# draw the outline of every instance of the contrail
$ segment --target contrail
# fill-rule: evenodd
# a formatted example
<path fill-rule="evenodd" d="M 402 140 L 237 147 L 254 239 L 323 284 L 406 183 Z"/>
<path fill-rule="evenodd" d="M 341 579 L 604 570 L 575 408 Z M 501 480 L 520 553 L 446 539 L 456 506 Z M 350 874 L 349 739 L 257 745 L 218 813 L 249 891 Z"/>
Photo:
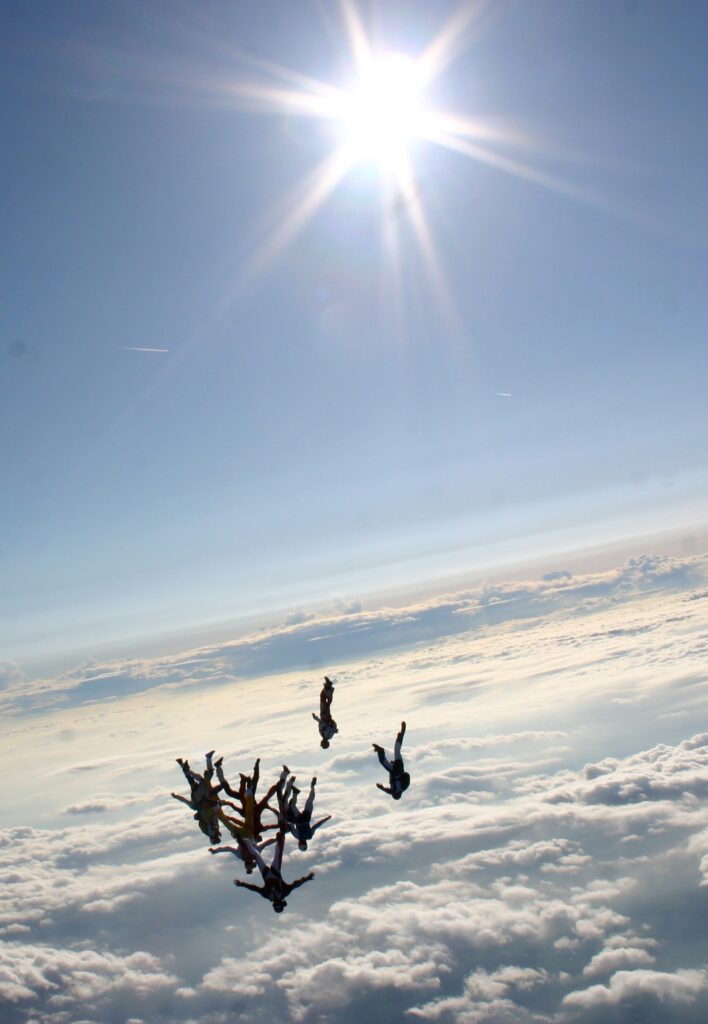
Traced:
<path fill-rule="evenodd" d="M 134 347 L 135 346 L 119 346 L 120 349 L 126 351 L 145 352 L 164 353 L 168 353 L 170 349 L 164 348 Z"/>
<path fill-rule="evenodd" d="M 512 393 L 498 392 L 496 393 L 495 393 L 497 397 L 508 398 L 512 397 Z"/>

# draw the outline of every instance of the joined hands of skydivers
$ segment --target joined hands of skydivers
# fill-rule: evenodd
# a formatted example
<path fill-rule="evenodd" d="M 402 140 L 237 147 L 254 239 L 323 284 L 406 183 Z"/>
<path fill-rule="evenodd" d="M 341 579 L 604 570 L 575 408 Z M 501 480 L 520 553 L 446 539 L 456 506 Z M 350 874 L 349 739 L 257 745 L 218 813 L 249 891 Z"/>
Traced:
<path fill-rule="evenodd" d="M 175 793 L 171 795 L 191 808 L 200 829 L 214 846 L 221 843 L 220 825 L 227 829 L 237 845 L 209 849 L 210 854 L 229 853 L 242 862 L 248 875 L 258 868 L 264 885 L 257 886 L 235 879 L 234 885 L 256 892 L 270 902 L 277 914 L 286 908 L 288 894 L 314 877 L 313 872 L 291 883 L 285 882 L 281 872 L 286 835 L 290 834 L 297 840 L 299 850 L 305 851 L 317 830 L 332 818 L 329 814 L 312 824 L 317 777 L 312 778 L 308 797 L 301 811 L 297 804 L 300 791 L 295 785 L 296 778 L 285 764 L 278 779 L 260 799 L 256 798 L 260 776 L 260 758 L 256 759 L 251 776 L 240 773 L 239 789 L 233 789 L 224 775 L 222 758 L 212 762 L 214 751 L 205 754 L 206 768 L 202 775 L 192 770 L 187 760 L 176 758 L 190 786 L 190 799 Z M 389 774 L 389 787 L 377 782 L 377 788 L 399 800 L 410 784 L 410 777 L 404 768 L 401 749 L 407 725 L 403 721 L 394 743 L 393 761 L 389 762 L 383 746 L 372 744 L 380 762 Z M 322 748 L 328 748 L 330 739 L 339 731 L 331 713 L 334 685 L 327 676 L 320 694 L 320 715 L 311 715 L 318 723 Z M 262 855 L 263 849 L 274 844 L 276 849 L 271 863 L 267 864 Z M 268 810 L 276 820 L 266 825 L 262 818 Z M 276 836 L 263 840 L 263 832 L 276 830 Z M 219 785 L 211 784 L 215 770 Z M 232 799 L 226 801 L 219 796 L 222 792 Z M 269 803 L 275 795 L 278 807 Z M 236 813 L 227 815 L 226 808 Z"/>

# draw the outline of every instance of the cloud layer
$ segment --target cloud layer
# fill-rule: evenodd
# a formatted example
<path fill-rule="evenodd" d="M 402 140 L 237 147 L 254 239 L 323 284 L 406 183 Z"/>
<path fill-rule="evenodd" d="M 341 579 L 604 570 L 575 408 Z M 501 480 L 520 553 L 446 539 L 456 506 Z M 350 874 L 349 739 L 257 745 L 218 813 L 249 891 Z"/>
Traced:
<path fill-rule="evenodd" d="M 703 562 L 646 558 L 601 577 L 559 577 L 382 613 L 348 612 L 335 623 L 343 634 L 334 706 L 341 731 L 330 751 L 320 750 L 308 710 L 316 706 L 319 680 L 298 667 L 250 680 L 240 678 L 243 643 L 141 664 L 140 672 L 159 683 L 131 696 L 63 707 L 68 677 L 42 683 L 33 715 L 6 722 L 0 769 L 8 784 L 0 836 L 0 1007 L 7 1024 L 156 1024 L 250 1022 L 390 1022 L 596 1024 L 617 1018 L 701 1023 L 708 1014 L 708 954 L 703 936 L 708 897 L 708 603 Z M 303 780 L 318 774 L 317 810 L 334 815 L 305 854 L 289 847 L 284 874 L 289 879 L 315 869 L 315 882 L 292 894 L 286 914 L 277 919 L 264 901 L 231 885 L 239 866 L 229 857 L 210 857 L 188 810 L 170 799 L 169 790 L 183 787 L 173 757 L 217 746 L 233 774 L 262 754 L 264 775 L 273 776 L 285 759 Z M 389 746 L 402 717 L 409 721 L 404 753 L 414 783 L 398 805 L 374 788 L 382 776 L 370 742 Z M 288 648 L 336 627 L 309 620 L 268 634 L 278 666 Z M 365 621 L 381 642 L 365 660 L 348 633 Z M 17 710 L 32 694 L 16 673 L 7 688 Z M 59 696 L 54 710 L 36 710 Z"/>

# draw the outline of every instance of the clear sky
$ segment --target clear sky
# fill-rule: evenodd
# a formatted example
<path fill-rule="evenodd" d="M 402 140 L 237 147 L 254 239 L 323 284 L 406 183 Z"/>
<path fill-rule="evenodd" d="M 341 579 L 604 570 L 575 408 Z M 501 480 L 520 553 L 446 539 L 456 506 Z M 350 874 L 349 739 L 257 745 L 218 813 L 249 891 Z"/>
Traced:
<path fill-rule="evenodd" d="M 435 38 L 455 44 L 422 97 L 428 108 L 473 120 L 479 133 L 461 143 L 483 147 L 490 164 L 419 137 L 406 146 L 407 185 L 367 151 L 281 246 L 300 188 L 341 145 L 343 118 L 300 116 L 307 83 L 275 75 L 275 65 L 350 93 L 358 73 L 342 12 L 335 2 L 104 3 L 4 0 L 0 5 L 1 220 L 0 327 L 0 644 L 11 659 L 341 595 L 347 598 L 424 573 L 485 564 L 506 544 L 525 557 L 572 534 L 576 547 L 601 543 L 613 534 L 697 522 L 706 503 L 706 352 L 708 19 L 704 2 L 514 2 L 458 8 L 456 4 L 389 1 L 358 10 L 372 52 L 395 51 L 417 59 Z M 388 243 L 398 238 L 398 272 Z"/>

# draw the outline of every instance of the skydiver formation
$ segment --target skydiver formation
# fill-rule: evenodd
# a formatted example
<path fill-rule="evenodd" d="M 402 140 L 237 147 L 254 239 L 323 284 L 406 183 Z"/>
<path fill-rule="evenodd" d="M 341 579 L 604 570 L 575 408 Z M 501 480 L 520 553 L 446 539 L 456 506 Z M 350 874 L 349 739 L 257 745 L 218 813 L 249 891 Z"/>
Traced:
<path fill-rule="evenodd" d="M 298 808 L 299 789 L 295 786 L 296 777 L 285 764 L 278 778 L 259 800 L 257 794 L 260 777 L 260 758 L 256 758 L 251 775 L 239 774 L 239 786 L 235 790 L 224 775 L 222 756 L 213 762 L 213 749 L 205 755 L 206 766 L 202 775 L 194 771 L 186 759 L 176 759 L 190 787 L 190 798 L 174 793 L 170 795 L 194 811 L 194 819 L 210 843 L 209 854 L 229 853 L 242 863 L 248 876 L 258 869 L 263 885 L 257 886 L 235 878 L 234 885 L 257 893 L 268 900 L 276 913 L 282 913 L 291 892 L 314 878 L 314 871 L 288 884 L 281 875 L 286 838 L 289 834 L 296 840 L 299 850 L 306 851 L 317 830 L 331 819 L 329 813 L 312 824 L 317 778 L 312 778 L 308 795 L 302 809 Z M 401 751 L 407 723 L 403 722 L 395 740 L 392 762 L 388 760 L 383 746 L 372 744 L 380 763 L 389 774 L 389 787 L 377 782 L 377 788 L 399 800 L 410 784 L 410 775 L 405 771 Z M 318 724 L 321 748 L 327 749 L 338 728 L 331 714 L 334 685 L 326 675 L 320 694 L 319 714 L 311 713 Z M 233 838 L 235 845 L 221 845 L 221 825 Z M 275 849 L 270 864 L 263 858 L 263 850 L 274 845 Z M 263 833 L 274 830 L 275 835 L 264 840 Z M 212 781 L 215 771 L 219 783 L 215 786 Z M 268 811 L 273 819 L 266 822 L 264 817 Z M 222 793 L 232 799 L 221 798 Z"/>

